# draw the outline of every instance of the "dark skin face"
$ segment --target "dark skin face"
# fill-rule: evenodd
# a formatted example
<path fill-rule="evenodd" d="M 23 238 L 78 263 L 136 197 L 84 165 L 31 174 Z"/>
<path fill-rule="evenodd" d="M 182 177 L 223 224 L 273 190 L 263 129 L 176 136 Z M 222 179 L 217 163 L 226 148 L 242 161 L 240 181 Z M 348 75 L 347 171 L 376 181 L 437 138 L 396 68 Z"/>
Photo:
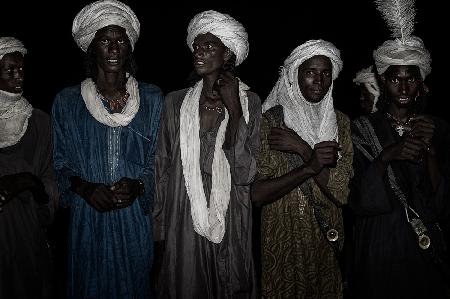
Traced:
<path fill-rule="evenodd" d="M 217 77 L 218 72 L 223 66 L 225 61 L 230 54 L 229 50 L 227 48 L 218 37 L 210 33 L 206 33 L 197 36 L 194 40 L 193 45 L 193 49 L 194 67 L 198 75 L 203 76 L 210 74 L 215 74 Z"/>
<path fill-rule="evenodd" d="M 9 53 L 4 55 L 0 62 L 0 89 L 12 93 L 20 93 L 23 91 L 24 69 L 24 58 L 20 52 L 15 52 L 13 53 Z"/>
<path fill-rule="evenodd" d="M 403 65 L 391 65 L 382 76 L 382 81 L 384 85 L 384 92 L 389 102 L 390 110 L 394 107 L 398 109 L 407 108 L 411 107 L 418 95 L 423 82 L 421 78 L 420 71 L 417 66 Z"/>
<path fill-rule="evenodd" d="M 298 82 L 300 90 L 302 94 L 307 101 L 312 103 L 316 103 L 321 101 L 328 91 L 332 83 L 332 64 L 329 58 L 325 56 L 321 55 L 317 55 L 312 57 L 305 61 L 301 64 L 298 70 Z"/>
<path fill-rule="evenodd" d="M 131 46 L 128 37 L 124 28 L 116 25 L 109 25 L 97 31 L 93 43 L 94 43 L 98 69 L 99 73 L 103 72 L 106 73 L 112 73 L 123 72 L 126 62 L 126 58 L 131 50 Z"/>
<path fill-rule="evenodd" d="M 359 102 L 361 110 L 364 114 L 370 114 L 372 111 L 373 105 L 375 98 L 375 96 L 371 93 L 369 91 L 365 85 L 364 84 L 360 84 L 359 86 L 360 90 L 360 95 Z"/>

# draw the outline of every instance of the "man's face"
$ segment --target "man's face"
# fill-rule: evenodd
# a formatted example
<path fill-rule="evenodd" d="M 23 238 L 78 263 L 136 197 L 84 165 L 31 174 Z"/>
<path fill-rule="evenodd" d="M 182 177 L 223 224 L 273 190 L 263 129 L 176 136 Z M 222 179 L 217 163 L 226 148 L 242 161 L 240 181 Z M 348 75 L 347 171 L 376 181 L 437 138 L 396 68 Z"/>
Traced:
<path fill-rule="evenodd" d="M 20 93 L 23 91 L 24 69 L 24 60 L 22 54 L 19 52 L 12 52 L 4 55 L 0 62 L 0 89 L 12 93 Z"/>
<path fill-rule="evenodd" d="M 405 65 L 393 65 L 388 67 L 388 68 L 382 77 L 382 81 L 384 84 L 384 90 L 389 103 L 398 107 L 409 107 L 414 101 L 419 92 L 422 82 L 419 66 Z"/>
<path fill-rule="evenodd" d="M 111 25 L 103 28 L 97 31 L 94 39 L 94 43 L 97 65 L 100 71 L 107 73 L 116 72 L 122 72 L 126 64 L 126 60 L 130 50 L 131 46 L 125 29 L 119 26 Z"/>
<path fill-rule="evenodd" d="M 331 85 L 332 81 L 332 64 L 329 58 L 325 56 L 321 55 L 317 55 L 312 57 L 305 61 L 301 64 L 298 70 L 298 82 L 300 90 L 305 99 L 309 102 L 316 103 L 321 101 L 324 97 L 328 91 Z"/>

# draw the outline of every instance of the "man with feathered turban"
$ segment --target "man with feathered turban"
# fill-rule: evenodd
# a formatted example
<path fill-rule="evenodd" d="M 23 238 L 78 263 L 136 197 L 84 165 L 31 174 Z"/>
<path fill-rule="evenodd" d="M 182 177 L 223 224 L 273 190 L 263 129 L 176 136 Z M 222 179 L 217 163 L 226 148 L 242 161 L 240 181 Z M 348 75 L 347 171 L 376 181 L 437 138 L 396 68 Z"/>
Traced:
<path fill-rule="evenodd" d="M 353 140 L 355 148 L 353 194 L 350 204 L 356 216 L 355 224 L 354 271 L 354 293 L 356 298 L 450 298 L 450 269 L 445 251 L 447 247 L 442 231 L 448 229 L 450 210 L 449 199 L 450 139 L 449 126 L 444 120 L 424 114 L 426 90 L 423 82 L 431 70 L 431 58 L 421 39 L 412 35 L 414 23 L 414 1 L 378 0 L 377 6 L 393 32 L 394 39 L 385 42 L 372 53 L 380 77 L 380 90 L 379 111 L 355 120 L 352 126 Z"/>
<path fill-rule="evenodd" d="M 349 191 L 348 182 L 352 175 L 352 149 L 348 116 L 334 109 L 332 93 L 334 81 L 342 68 L 339 50 L 331 43 L 323 40 L 310 40 L 296 48 L 285 61 L 280 72 L 280 77 L 262 107 L 264 112 L 261 130 L 261 153 L 258 160 L 258 178 L 252 188 L 252 199 L 255 204 L 262 206 L 262 294 L 264 298 L 343 298 L 343 285 L 338 260 L 343 244 L 343 223 L 341 206 L 346 203 Z"/>
<path fill-rule="evenodd" d="M 249 195 L 250 186 L 256 172 L 256 157 L 259 150 L 259 128 L 261 109 L 259 97 L 234 75 L 234 69 L 247 57 L 249 45 L 245 28 L 231 16 L 214 11 L 206 11 L 196 15 L 191 21 L 188 28 L 187 44 L 193 53 L 193 64 L 199 79 L 192 87 L 169 93 L 166 98 L 158 140 L 156 159 L 156 182 L 157 188 L 154 212 L 155 238 L 164 250 L 158 285 L 158 296 L 162 298 L 253 298 L 257 296 L 255 272 L 252 255 L 252 206 Z"/>
<path fill-rule="evenodd" d="M 12 37 L 0 37 L 0 257 L 0 298 L 53 298 L 54 283 L 52 273 L 52 268 L 46 234 L 46 230 L 52 219 L 57 197 L 57 191 L 53 168 L 50 117 L 40 109 L 34 109 L 28 101 L 22 95 L 24 85 L 24 56 L 27 52 L 22 42 Z"/>
<path fill-rule="evenodd" d="M 372 71 L 372 66 L 365 68 L 358 72 L 353 80 L 354 83 L 359 86 L 360 90 L 359 104 L 362 114 L 367 114 L 372 113 L 377 111 L 377 107 L 376 107 L 380 93 L 379 86 L 377 80 L 376 74 Z"/>
<path fill-rule="evenodd" d="M 53 104 L 53 130 L 55 138 L 54 155 L 59 188 L 62 194 L 61 205 L 71 208 L 69 233 L 68 298 L 149 298 L 151 294 L 149 277 L 153 258 L 153 243 L 151 214 L 154 190 L 154 158 L 156 139 L 163 99 L 162 93 L 157 86 L 136 81 L 133 54 L 140 30 L 140 24 L 134 12 L 124 3 L 114 0 L 100 0 L 87 5 L 78 13 L 73 22 L 72 33 L 77 44 L 86 54 L 87 78 L 80 85 L 67 88 L 58 93 Z"/>

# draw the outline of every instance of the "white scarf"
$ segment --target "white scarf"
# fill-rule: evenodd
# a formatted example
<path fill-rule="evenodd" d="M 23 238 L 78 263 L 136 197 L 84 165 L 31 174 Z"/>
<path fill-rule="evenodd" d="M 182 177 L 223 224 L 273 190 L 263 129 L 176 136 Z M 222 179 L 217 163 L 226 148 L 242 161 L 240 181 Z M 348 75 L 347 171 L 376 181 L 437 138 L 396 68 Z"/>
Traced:
<path fill-rule="evenodd" d="M 84 80 L 81 84 L 81 94 L 88 110 L 95 119 L 101 123 L 111 127 L 126 126 L 132 121 L 139 109 L 140 103 L 138 84 L 137 80 L 132 76 L 130 76 L 126 84 L 127 91 L 130 95 L 124 108 L 121 113 L 109 113 L 105 107 L 98 92 L 95 84 L 91 78 Z"/>
<path fill-rule="evenodd" d="M 203 85 L 203 80 L 199 80 L 194 87 L 189 89 L 185 97 L 180 110 L 180 142 L 181 158 L 186 189 L 191 205 L 191 214 L 195 231 L 202 236 L 206 237 L 210 241 L 214 243 L 221 243 L 225 232 L 225 218 L 230 198 L 231 184 L 231 179 L 230 166 L 222 148 L 229 117 L 227 109 L 224 109 L 225 113 L 225 118 L 221 123 L 217 134 L 212 167 L 212 185 L 210 199 L 210 206 L 208 210 L 202 179 L 200 164 L 200 139 L 199 134 L 200 128 L 199 105 L 199 101 Z M 239 95 L 243 113 L 246 122 L 249 122 L 248 100 L 246 91 L 250 88 L 239 80 Z"/>
<path fill-rule="evenodd" d="M 306 142 L 313 148 L 315 144 L 324 141 L 330 141 L 334 140 L 338 143 L 338 130 L 336 116 L 334 109 L 332 96 L 333 82 L 324 97 L 319 103 L 310 103 L 305 99 L 300 90 L 298 83 L 298 67 L 306 60 L 317 55 L 323 55 L 331 59 L 332 67 L 332 80 L 336 79 L 342 67 L 339 50 L 334 45 L 329 42 L 321 40 L 311 40 L 297 47 L 285 61 L 284 65 L 281 69 L 279 79 L 266 100 L 264 102 L 262 108 L 262 113 L 277 105 L 283 106 L 284 121 L 287 127 L 292 129 Z"/>
<path fill-rule="evenodd" d="M 28 120 L 32 113 L 33 108 L 29 102 L 23 97 L 21 93 L 10 93 L 0 89 L 0 148 L 8 147 L 16 144 L 23 136 L 27 130 Z"/>

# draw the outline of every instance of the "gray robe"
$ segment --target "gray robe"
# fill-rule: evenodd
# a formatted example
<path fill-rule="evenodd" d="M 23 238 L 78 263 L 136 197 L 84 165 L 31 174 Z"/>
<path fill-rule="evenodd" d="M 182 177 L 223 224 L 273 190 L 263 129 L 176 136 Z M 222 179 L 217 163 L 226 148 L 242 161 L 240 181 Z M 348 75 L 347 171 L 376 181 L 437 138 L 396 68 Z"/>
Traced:
<path fill-rule="evenodd" d="M 257 294 L 257 284 L 252 253 L 252 206 L 250 198 L 250 186 L 256 173 L 256 159 L 259 152 L 260 140 L 259 135 L 261 115 L 261 101 L 255 93 L 248 92 L 249 110 L 250 115 L 248 125 L 242 116 L 238 129 L 236 144 L 229 150 L 224 150 L 230 165 L 232 181 L 230 202 L 226 216 L 226 228 L 222 243 L 214 244 L 194 231 L 190 202 L 186 191 L 180 154 L 179 129 L 179 120 L 180 108 L 187 91 L 185 89 L 167 94 L 162 116 L 156 153 L 156 198 L 154 208 L 154 237 L 156 241 L 165 239 L 165 250 L 158 285 L 157 293 L 159 298 L 255 298 Z M 206 131 L 200 128 L 201 158 L 200 164 L 205 192 L 208 202 L 211 189 L 211 170 L 216 136 L 222 116 L 212 131 Z"/>

